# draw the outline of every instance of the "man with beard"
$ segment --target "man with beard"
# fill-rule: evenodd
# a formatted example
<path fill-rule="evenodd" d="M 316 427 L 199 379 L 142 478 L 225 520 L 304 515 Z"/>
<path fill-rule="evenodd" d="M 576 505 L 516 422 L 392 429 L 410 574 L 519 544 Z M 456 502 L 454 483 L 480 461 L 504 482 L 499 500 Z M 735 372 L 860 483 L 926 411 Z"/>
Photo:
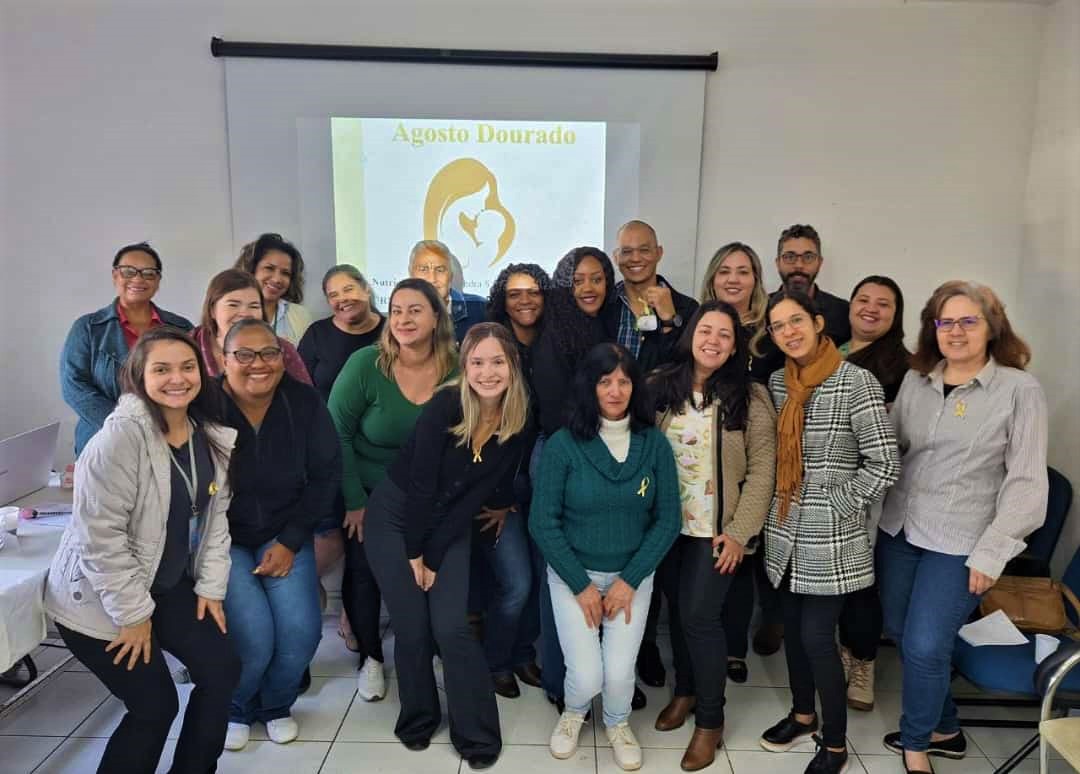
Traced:
<path fill-rule="evenodd" d="M 815 282 L 824 260 L 821 250 L 821 242 L 817 231 L 810 225 L 795 224 L 784 230 L 779 238 L 776 265 L 784 289 L 804 292 L 814 301 L 825 320 L 825 332 L 837 347 L 845 343 L 851 338 L 848 301 L 820 289 Z"/>

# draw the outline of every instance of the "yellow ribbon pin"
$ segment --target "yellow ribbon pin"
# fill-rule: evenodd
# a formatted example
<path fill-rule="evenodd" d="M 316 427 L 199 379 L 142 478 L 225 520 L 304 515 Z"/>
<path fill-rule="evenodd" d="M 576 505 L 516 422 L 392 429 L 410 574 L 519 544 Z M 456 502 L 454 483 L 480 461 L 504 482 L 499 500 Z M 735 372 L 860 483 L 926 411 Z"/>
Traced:
<path fill-rule="evenodd" d="M 212 481 L 209 485 L 208 490 L 209 495 L 212 496 L 216 494 L 220 490 L 216 483 Z"/>
<path fill-rule="evenodd" d="M 650 480 L 647 476 L 642 479 L 639 489 L 637 491 L 638 496 L 645 497 L 648 488 L 650 484 Z"/>
<path fill-rule="evenodd" d="M 965 418 L 966 412 L 966 404 L 964 400 L 960 400 L 956 403 L 954 415 L 960 418 Z"/>

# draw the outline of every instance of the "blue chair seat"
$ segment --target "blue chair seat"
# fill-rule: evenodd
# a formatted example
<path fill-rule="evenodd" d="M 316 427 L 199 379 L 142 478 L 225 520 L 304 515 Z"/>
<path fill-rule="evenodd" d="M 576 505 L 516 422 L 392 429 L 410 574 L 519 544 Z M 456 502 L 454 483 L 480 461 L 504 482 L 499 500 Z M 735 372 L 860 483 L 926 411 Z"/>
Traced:
<path fill-rule="evenodd" d="M 953 664 L 962 675 L 981 689 L 986 691 L 1019 694 L 1029 696 L 1036 696 L 1033 678 L 1035 668 L 1034 651 L 1034 635 L 1027 635 L 1028 642 L 1024 645 L 1008 646 L 984 646 L 974 647 L 958 637 L 956 641 L 953 657 Z M 1080 693 L 1080 670 L 1076 670 L 1067 676 L 1059 690 L 1070 693 Z"/>

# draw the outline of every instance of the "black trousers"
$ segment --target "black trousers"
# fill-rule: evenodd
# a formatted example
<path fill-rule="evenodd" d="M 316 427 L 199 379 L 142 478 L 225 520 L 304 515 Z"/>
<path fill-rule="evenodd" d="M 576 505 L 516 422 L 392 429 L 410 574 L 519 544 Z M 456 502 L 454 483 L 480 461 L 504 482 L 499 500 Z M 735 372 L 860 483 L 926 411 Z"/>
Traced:
<path fill-rule="evenodd" d="M 847 596 L 839 621 L 839 642 L 851 651 L 855 658 L 865 661 L 876 659 L 883 628 L 883 613 L 878 589 L 876 584 L 852 593 Z"/>
<path fill-rule="evenodd" d="M 674 695 L 679 696 L 696 696 L 695 720 L 698 727 L 712 729 L 723 728 L 727 656 L 727 643 L 722 615 L 725 599 L 735 578 L 735 574 L 722 574 L 715 570 L 711 539 L 680 535 L 660 566 L 658 574 L 668 600 L 675 675 Z"/>
<path fill-rule="evenodd" d="M 468 532 L 457 539 L 448 550 L 437 573 L 435 584 L 426 594 L 417 584 L 407 558 L 404 536 L 405 494 L 387 479 L 372 494 L 365 519 L 365 544 L 375 577 L 382 589 L 395 634 L 395 660 L 401 707 L 394 733 L 404 742 L 429 740 L 440 723 L 441 713 L 432 662 L 436 645 L 443 663 L 451 740 L 459 753 L 466 757 L 478 754 L 499 754 L 502 746 L 497 705 L 489 669 L 480 643 L 473 637 L 467 619 L 471 540 Z"/>
<path fill-rule="evenodd" d="M 722 615 L 727 647 L 727 655 L 731 658 L 746 659 L 748 651 L 748 634 L 755 603 L 755 566 L 757 562 L 757 554 L 747 554 L 739 565 L 732 579 L 730 587 L 724 601 Z"/>
<path fill-rule="evenodd" d="M 360 645 L 360 663 L 370 656 L 380 663 L 384 661 L 379 623 L 382 600 L 379 587 L 368 561 L 365 544 L 345 535 L 345 568 L 342 586 L 342 603 L 351 628 Z M 367 523 L 365 514 L 365 541 Z"/>
<path fill-rule="evenodd" d="M 99 774 L 154 774 L 179 706 L 176 690 L 162 651 L 168 650 L 186 666 L 194 683 L 170 771 L 174 774 L 204 774 L 215 771 L 224 743 L 232 694 L 240 675 L 241 663 L 228 640 L 208 614 L 201 622 L 196 619 L 197 601 L 190 578 L 183 578 L 172 590 L 155 598 L 156 608 L 152 618 L 152 652 L 149 665 L 141 660 L 128 672 L 126 658 L 119 666 L 112 663 L 116 651 L 106 652 L 107 641 L 89 637 L 57 624 L 60 635 L 72 654 L 103 682 L 110 692 L 125 703 L 126 714 L 109 740 L 97 770 Z"/>
<path fill-rule="evenodd" d="M 784 617 L 786 658 L 793 701 L 793 712 L 800 714 L 814 714 L 816 710 L 815 693 L 821 698 L 822 736 L 826 747 L 843 748 L 846 744 L 846 725 L 847 719 L 846 686 L 842 664 L 835 638 L 836 627 L 847 595 L 820 595 L 798 594 L 790 590 L 789 577 L 785 576 L 779 588 Z"/>

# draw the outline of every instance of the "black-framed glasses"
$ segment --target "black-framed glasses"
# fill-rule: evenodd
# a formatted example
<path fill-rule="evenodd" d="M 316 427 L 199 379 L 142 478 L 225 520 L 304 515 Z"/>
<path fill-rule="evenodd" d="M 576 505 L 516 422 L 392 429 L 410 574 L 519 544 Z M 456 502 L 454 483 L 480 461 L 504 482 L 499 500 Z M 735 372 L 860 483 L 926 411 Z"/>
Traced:
<path fill-rule="evenodd" d="M 272 364 L 277 362 L 281 359 L 283 351 L 280 347 L 266 347 L 260 350 L 255 350 L 248 348 L 240 348 L 224 353 L 232 356 L 236 361 L 242 365 L 249 365 L 253 363 L 257 357 L 267 364 Z"/>
<path fill-rule="evenodd" d="M 820 254 L 813 252 L 797 253 L 788 251 L 780 254 L 779 258 L 785 265 L 792 266 L 800 263 L 803 265 L 812 265 L 820 258 Z"/>
<path fill-rule="evenodd" d="M 981 314 L 975 316 L 966 316 L 958 318 L 947 318 L 935 319 L 934 323 L 937 329 L 946 332 L 951 332 L 957 324 L 964 332 L 974 330 L 978 325 L 980 320 L 985 319 Z"/>
<path fill-rule="evenodd" d="M 162 273 L 160 269 L 154 268 L 142 268 L 121 264 L 113 268 L 125 279 L 133 279 L 138 276 L 145 280 L 152 280 L 159 279 Z"/>

